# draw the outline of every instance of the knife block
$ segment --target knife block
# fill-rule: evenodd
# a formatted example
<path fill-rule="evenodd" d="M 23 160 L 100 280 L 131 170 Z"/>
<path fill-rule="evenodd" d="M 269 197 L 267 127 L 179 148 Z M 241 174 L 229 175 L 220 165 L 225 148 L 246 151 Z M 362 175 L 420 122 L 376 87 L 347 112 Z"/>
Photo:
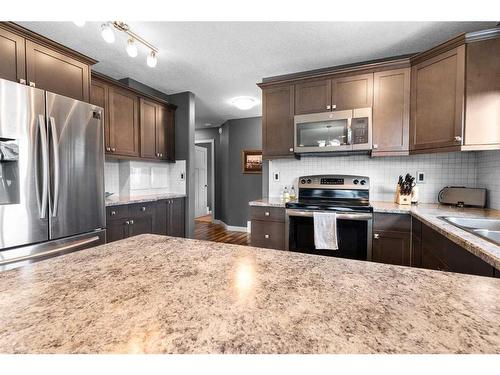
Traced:
<path fill-rule="evenodd" d="M 407 194 L 400 194 L 399 187 L 396 189 L 395 202 L 399 205 L 411 205 L 411 194 L 405 195 Z"/>

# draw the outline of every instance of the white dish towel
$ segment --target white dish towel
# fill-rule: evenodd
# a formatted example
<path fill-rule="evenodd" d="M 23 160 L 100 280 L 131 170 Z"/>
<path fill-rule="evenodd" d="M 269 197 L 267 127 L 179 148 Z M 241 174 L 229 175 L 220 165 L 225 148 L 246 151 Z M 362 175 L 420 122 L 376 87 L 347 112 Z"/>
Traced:
<path fill-rule="evenodd" d="M 331 213 L 327 212 L 313 212 L 314 230 L 314 241 L 316 249 L 338 250 L 337 233 L 337 226 L 336 213 L 334 212 Z"/>

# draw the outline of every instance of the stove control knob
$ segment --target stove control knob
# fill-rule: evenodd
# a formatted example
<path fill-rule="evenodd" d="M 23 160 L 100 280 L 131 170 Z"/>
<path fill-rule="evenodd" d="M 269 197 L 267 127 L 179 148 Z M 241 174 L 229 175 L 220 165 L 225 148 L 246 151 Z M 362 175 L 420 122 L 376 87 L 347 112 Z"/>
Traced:
<path fill-rule="evenodd" d="M 360 183 L 361 185 L 365 185 L 366 184 L 366 180 L 361 180 Z"/>
<path fill-rule="evenodd" d="M 358 179 L 354 179 L 353 182 L 353 184 L 357 185 L 359 182 L 359 180 Z"/>
<path fill-rule="evenodd" d="M 306 182 L 306 180 L 305 179 L 301 179 L 300 182 L 301 184 L 305 184 Z"/>
<path fill-rule="evenodd" d="M 312 182 L 312 181 L 309 177 L 307 180 L 307 184 L 311 184 Z"/>

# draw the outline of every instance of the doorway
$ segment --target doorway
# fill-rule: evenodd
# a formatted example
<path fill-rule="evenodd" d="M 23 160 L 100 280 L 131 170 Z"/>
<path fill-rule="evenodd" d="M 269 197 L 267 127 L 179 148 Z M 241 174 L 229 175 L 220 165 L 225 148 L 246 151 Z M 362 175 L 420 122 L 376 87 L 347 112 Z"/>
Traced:
<path fill-rule="evenodd" d="M 207 171 L 206 175 L 207 175 L 205 186 L 206 196 L 207 201 L 205 205 L 209 208 L 205 208 L 204 214 L 200 216 L 209 216 L 206 218 L 211 220 L 212 222 L 215 218 L 215 190 L 216 186 L 215 181 L 215 139 L 200 139 L 195 141 L 195 156 L 196 154 L 196 148 L 204 148 L 207 153 L 205 159 L 207 164 L 205 170 Z M 196 208 L 195 211 L 195 217 L 200 218 L 196 213 Z M 198 186 L 196 183 L 195 194 Z M 197 159 L 195 157 L 195 162 Z M 195 176 L 198 174 L 196 172 Z M 195 204 L 195 209 L 197 206 Z M 195 167 L 196 169 L 196 162 Z M 196 200 L 196 193 L 195 198 Z"/>
<path fill-rule="evenodd" d="M 207 215 L 209 212 L 207 204 L 208 199 L 207 192 L 208 194 L 207 175 L 208 164 L 207 157 L 207 148 L 196 145 L 195 148 L 195 218 Z"/>

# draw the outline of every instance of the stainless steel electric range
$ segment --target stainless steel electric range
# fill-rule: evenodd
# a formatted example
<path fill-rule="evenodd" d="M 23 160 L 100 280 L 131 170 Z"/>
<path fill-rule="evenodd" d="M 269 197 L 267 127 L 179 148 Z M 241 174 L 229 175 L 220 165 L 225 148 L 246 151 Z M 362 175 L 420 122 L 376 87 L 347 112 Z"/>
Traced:
<path fill-rule="evenodd" d="M 347 175 L 315 175 L 300 177 L 298 185 L 298 200 L 286 203 L 285 246 L 287 250 L 315 254 L 363 260 L 372 260 L 372 232 L 373 210 L 369 202 L 370 181 L 368 177 Z M 313 214 L 315 212 L 335 212 L 337 220 L 337 235 L 339 250 L 332 250 L 316 249 L 314 245 L 314 231 Z"/>

